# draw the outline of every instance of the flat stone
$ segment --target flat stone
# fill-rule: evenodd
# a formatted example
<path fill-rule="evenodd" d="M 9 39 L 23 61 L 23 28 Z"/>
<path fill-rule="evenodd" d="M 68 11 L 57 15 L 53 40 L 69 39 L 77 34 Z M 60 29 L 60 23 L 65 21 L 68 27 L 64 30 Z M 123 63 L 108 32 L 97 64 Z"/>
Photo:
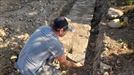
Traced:
<path fill-rule="evenodd" d="M 67 51 L 67 56 L 72 59 L 76 61 L 77 62 L 85 63 L 84 62 L 85 58 L 85 54 L 88 42 L 89 34 L 90 36 L 89 30 L 92 28 L 87 24 L 73 23 L 71 21 L 70 25 L 75 29 L 75 32 L 67 32 L 67 34 L 63 37 L 59 39 L 62 41 L 62 42 L 65 48 L 66 53 Z"/>
<path fill-rule="evenodd" d="M 65 48 L 66 53 L 67 51 L 67 56 L 71 58 L 71 59 L 77 61 L 75 62 L 79 62 L 84 63 L 85 59 L 85 54 L 88 43 L 88 38 L 89 40 L 90 33 L 89 33 L 91 28 L 90 26 L 90 22 L 92 18 L 93 9 L 93 5 L 95 2 L 95 0 L 77 0 L 70 11 L 71 12 L 67 15 L 67 19 L 68 18 L 72 21 L 69 21 L 69 26 L 70 24 L 73 28 L 74 26 L 75 32 L 67 32 L 67 36 L 66 34 L 62 39 L 61 37 L 61 40 Z M 87 9 L 88 8 L 90 9 Z"/>
<path fill-rule="evenodd" d="M 77 1 L 73 6 L 68 16 L 67 14 L 67 17 L 71 19 L 73 21 L 78 22 L 76 23 L 90 24 L 91 18 L 92 20 L 93 9 L 93 5 L 95 2 L 95 0 L 77 0 Z M 88 8 L 88 9 L 87 10 L 87 8 Z"/>

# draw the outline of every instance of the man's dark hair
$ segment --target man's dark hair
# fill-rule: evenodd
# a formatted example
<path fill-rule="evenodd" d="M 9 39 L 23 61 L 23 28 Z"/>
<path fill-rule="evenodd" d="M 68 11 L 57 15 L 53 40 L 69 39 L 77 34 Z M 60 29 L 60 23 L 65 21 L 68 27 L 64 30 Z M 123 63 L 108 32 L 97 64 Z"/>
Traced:
<path fill-rule="evenodd" d="M 62 27 L 63 28 L 65 32 L 68 28 L 68 23 L 64 16 L 60 16 L 62 17 L 59 17 L 55 19 L 54 20 L 52 27 L 55 31 L 59 31 Z"/>

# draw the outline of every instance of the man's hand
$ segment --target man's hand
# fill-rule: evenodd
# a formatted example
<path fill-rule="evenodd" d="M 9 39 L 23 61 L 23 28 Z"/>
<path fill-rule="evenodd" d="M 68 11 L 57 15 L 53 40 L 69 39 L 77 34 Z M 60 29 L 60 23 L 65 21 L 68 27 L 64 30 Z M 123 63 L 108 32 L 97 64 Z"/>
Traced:
<path fill-rule="evenodd" d="M 64 65 L 69 68 L 74 67 L 75 68 L 83 66 L 81 63 L 77 63 L 70 61 L 67 60 L 65 55 L 60 56 L 56 57 L 61 64 Z"/>

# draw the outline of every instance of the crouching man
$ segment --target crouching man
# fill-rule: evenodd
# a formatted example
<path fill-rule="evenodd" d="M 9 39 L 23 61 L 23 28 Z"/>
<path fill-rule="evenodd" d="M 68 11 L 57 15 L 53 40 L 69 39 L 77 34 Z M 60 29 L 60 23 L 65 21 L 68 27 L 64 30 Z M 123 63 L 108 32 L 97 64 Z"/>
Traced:
<path fill-rule="evenodd" d="M 67 60 L 65 55 L 64 52 L 64 48 L 62 44 L 61 43 L 58 38 L 61 37 L 63 37 L 70 28 L 69 29 L 68 23 L 64 16 L 59 16 L 61 17 L 56 18 L 51 26 L 42 26 L 37 29 L 31 36 L 26 43 L 22 49 L 19 55 L 19 57 L 16 63 L 17 68 L 19 71 L 21 75 L 60 75 L 60 70 L 56 69 L 57 68 L 50 63 L 52 63 L 54 59 L 56 59 L 58 60 L 60 64 L 65 65 L 63 66 L 70 68 L 75 67 L 79 67 L 83 66 L 79 63 L 75 63 Z"/>

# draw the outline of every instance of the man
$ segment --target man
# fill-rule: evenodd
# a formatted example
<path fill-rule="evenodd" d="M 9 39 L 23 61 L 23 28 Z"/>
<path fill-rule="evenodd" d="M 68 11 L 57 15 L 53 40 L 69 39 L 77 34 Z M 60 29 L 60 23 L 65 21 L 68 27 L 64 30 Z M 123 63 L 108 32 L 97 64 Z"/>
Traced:
<path fill-rule="evenodd" d="M 58 69 L 56 69 L 56 67 L 52 65 L 53 60 L 56 59 L 58 60 L 60 64 L 64 65 L 64 66 L 69 68 L 74 67 L 78 67 L 83 66 L 79 63 L 75 63 L 67 60 L 65 55 L 64 54 L 64 50 L 63 46 L 59 40 L 58 38 L 64 36 L 69 29 L 70 31 L 67 20 L 62 16 L 55 19 L 53 24 L 51 25 L 53 26 L 43 26 L 37 29 L 31 36 L 27 42 L 24 46 L 21 51 L 18 59 L 16 64 L 17 66 L 17 68 L 22 75 L 60 75 Z"/>

